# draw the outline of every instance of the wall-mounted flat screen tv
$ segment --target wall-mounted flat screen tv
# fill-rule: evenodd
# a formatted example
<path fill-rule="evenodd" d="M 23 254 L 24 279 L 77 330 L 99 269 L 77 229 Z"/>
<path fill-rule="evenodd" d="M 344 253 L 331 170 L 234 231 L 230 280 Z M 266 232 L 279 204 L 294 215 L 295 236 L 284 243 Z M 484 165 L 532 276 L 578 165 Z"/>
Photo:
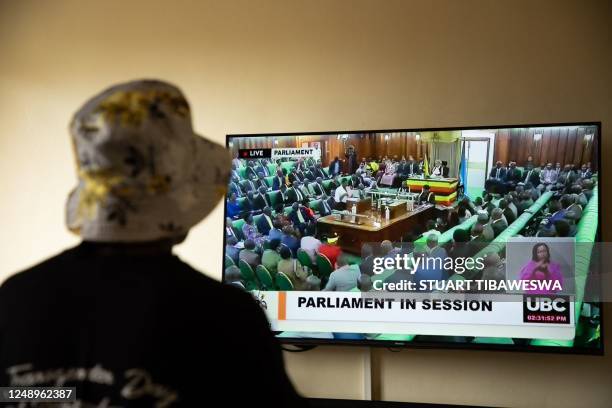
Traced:
<path fill-rule="evenodd" d="M 599 122 L 502 126 L 227 135 L 227 146 L 234 156 L 225 205 L 223 282 L 251 293 L 267 315 L 272 330 L 281 342 L 302 345 L 334 343 L 391 347 L 458 347 L 602 354 L 602 289 L 600 283 L 600 176 L 600 126 Z"/>

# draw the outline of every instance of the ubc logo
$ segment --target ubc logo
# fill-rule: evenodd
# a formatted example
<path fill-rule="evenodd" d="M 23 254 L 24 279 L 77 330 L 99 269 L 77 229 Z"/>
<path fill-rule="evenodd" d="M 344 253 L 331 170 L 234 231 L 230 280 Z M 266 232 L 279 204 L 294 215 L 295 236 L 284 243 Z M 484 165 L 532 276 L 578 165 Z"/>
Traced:
<path fill-rule="evenodd" d="M 528 310 L 533 311 L 539 311 L 548 312 L 553 310 L 557 312 L 564 312 L 567 308 L 566 303 L 566 299 L 559 297 L 552 299 L 548 297 L 527 297 L 526 301 L 527 305 L 526 306 Z"/>
<path fill-rule="evenodd" d="M 569 296 L 555 295 L 523 295 L 523 321 L 526 323 L 551 324 L 570 324 L 570 300 Z"/>

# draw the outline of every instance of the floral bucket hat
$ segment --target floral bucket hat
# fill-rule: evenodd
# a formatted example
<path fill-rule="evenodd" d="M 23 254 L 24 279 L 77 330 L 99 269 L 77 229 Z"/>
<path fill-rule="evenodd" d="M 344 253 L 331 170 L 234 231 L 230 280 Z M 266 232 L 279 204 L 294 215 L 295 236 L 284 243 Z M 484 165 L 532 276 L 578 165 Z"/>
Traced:
<path fill-rule="evenodd" d="M 69 196 L 66 209 L 67 227 L 87 241 L 112 242 L 140 242 L 185 236 L 190 228 L 206 217 L 224 195 L 230 172 L 231 158 L 227 149 L 194 133 L 188 103 L 180 90 L 171 84 L 154 80 L 138 80 L 114 86 L 91 98 L 74 116 L 69 127 L 77 163 L 78 184 Z"/>

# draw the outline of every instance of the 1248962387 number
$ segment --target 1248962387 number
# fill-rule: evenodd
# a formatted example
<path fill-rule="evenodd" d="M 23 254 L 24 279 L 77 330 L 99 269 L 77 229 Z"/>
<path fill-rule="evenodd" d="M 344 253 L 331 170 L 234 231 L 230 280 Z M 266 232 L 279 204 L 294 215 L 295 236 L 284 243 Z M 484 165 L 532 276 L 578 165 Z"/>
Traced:
<path fill-rule="evenodd" d="M 75 387 L 0 387 L 0 402 L 59 402 L 76 401 L 76 391 Z"/>

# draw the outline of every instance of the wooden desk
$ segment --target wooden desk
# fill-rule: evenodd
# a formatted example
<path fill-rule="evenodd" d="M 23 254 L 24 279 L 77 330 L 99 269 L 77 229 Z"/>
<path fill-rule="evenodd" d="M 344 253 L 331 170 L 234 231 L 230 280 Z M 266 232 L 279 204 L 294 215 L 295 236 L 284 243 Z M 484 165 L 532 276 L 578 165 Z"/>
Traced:
<path fill-rule="evenodd" d="M 352 205 L 354 204 L 356 205 L 356 209 L 358 214 L 364 214 L 371 209 L 371 199 L 367 198 L 363 199 L 348 198 L 347 201 L 346 205 L 346 209 L 347 211 L 351 211 Z"/>
<path fill-rule="evenodd" d="M 434 205 L 428 205 L 417 208 L 410 212 L 404 212 L 400 215 L 387 221 L 383 218 L 378 226 L 373 219 L 361 217 L 358 218 L 361 223 L 351 222 L 352 217 L 348 216 L 346 221 L 339 220 L 337 215 L 334 214 L 317 219 L 317 225 L 319 233 L 328 234 L 336 234 L 340 237 L 338 245 L 345 251 L 355 254 L 360 254 L 362 244 L 367 242 L 374 243 L 379 243 L 385 240 L 389 240 L 393 242 L 399 242 L 402 237 L 418 225 L 423 227 L 426 221 L 434 217 Z M 372 214 L 369 211 L 367 215 Z"/>

